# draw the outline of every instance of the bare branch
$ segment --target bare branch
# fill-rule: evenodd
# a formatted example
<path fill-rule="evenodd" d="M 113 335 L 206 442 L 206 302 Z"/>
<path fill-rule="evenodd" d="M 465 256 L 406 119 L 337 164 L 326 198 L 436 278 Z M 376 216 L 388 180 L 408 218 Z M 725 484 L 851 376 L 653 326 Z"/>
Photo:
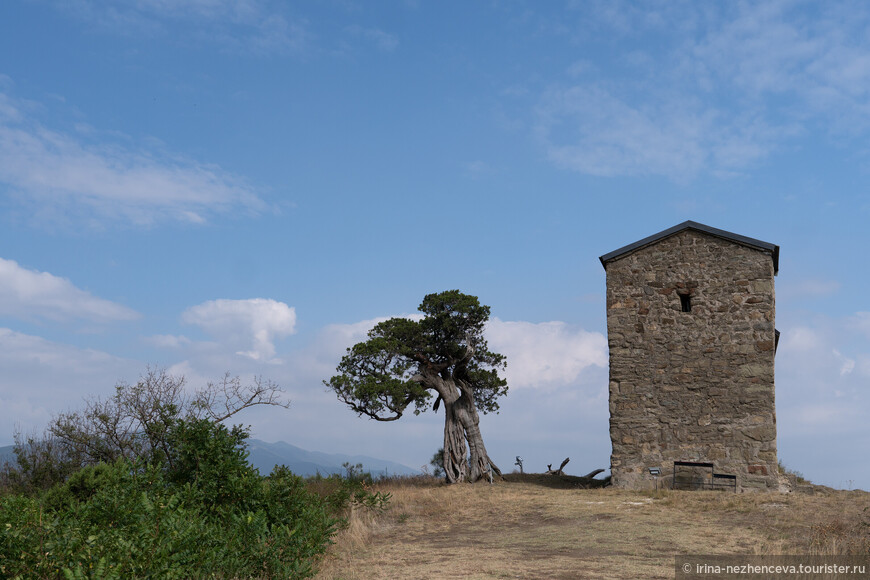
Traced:
<path fill-rule="evenodd" d="M 358 405 L 355 400 L 342 394 L 338 394 L 338 399 L 345 403 L 355 412 L 359 415 L 365 415 L 368 417 L 377 421 L 386 422 L 394 421 L 402 418 L 404 407 L 400 410 L 389 407 L 388 408 L 395 413 L 393 416 L 383 417 L 372 411 L 367 407 L 363 405 Z"/>
<path fill-rule="evenodd" d="M 269 405 L 289 408 L 290 402 L 282 400 L 283 390 L 276 384 L 259 376 L 254 377 L 251 383 L 247 385 L 243 385 L 240 378 L 226 373 L 219 383 L 208 383 L 205 389 L 197 392 L 194 398 L 193 407 L 217 422 L 225 420 L 243 410 L 258 405 Z"/>
<path fill-rule="evenodd" d="M 570 460 L 570 458 L 566 458 L 557 470 L 552 470 L 552 464 L 548 464 L 548 469 L 546 473 L 547 474 L 555 475 L 559 476 L 564 475 L 563 469 L 567 464 Z"/>
<path fill-rule="evenodd" d="M 463 357 L 458 364 L 465 366 L 473 357 L 476 352 L 476 344 L 475 346 L 476 339 L 474 334 L 470 331 L 466 333 L 466 351 Z"/>

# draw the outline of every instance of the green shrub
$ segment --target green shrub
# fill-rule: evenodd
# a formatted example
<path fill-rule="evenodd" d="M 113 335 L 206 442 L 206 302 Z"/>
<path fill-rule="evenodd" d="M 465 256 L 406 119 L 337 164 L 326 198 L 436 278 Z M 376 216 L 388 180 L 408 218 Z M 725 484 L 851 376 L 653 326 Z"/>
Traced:
<path fill-rule="evenodd" d="M 248 464 L 245 440 L 250 436 L 240 425 L 229 429 L 224 425 L 204 419 L 178 420 L 169 435 L 170 449 L 166 462 L 166 475 L 170 483 L 185 490 L 189 500 L 206 508 L 208 512 L 218 516 L 227 510 L 231 512 L 245 512 L 255 508 L 262 479 L 258 471 Z"/>
<path fill-rule="evenodd" d="M 343 524 L 353 509 L 363 509 L 378 512 L 383 512 L 388 508 L 391 497 L 391 493 L 373 490 L 374 479 L 369 472 L 363 472 L 361 464 L 352 465 L 345 462 L 346 477 L 334 474 L 325 477 L 319 474 L 308 479 L 307 484 L 308 488 L 321 497 L 334 516 L 342 519 Z"/>
<path fill-rule="evenodd" d="M 40 496 L 8 495 L 0 498 L 0 578 L 227 578 L 244 577 L 273 578 L 303 578 L 313 576 L 316 558 L 324 553 L 340 523 L 329 503 L 307 489 L 303 481 L 285 468 L 277 468 L 266 478 L 247 465 L 243 443 L 248 433 L 240 428 L 230 429 L 207 420 L 179 421 L 171 435 L 172 446 L 163 465 L 144 465 L 123 459 L 84 468 Z"/>
<path fill-rule="evenodd" d="M 432 473 L 434 477 L 441 478 L 445 476 L 443 459 L 444 449 L 443 447 L 440 447 L 433 455 L 430 460 L 430 464 L 432 468 Z"/>

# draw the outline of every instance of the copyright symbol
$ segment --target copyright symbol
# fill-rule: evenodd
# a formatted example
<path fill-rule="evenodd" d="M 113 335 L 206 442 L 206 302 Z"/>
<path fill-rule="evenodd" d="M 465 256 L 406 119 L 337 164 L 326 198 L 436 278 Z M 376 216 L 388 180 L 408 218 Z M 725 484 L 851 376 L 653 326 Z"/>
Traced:
<path fill-rule="evenodd" d="M 692 567 L 690 563 L 685 563 L 682 568 L 685 574 L 686 573 L 690 573 L 692 569 Z"/>

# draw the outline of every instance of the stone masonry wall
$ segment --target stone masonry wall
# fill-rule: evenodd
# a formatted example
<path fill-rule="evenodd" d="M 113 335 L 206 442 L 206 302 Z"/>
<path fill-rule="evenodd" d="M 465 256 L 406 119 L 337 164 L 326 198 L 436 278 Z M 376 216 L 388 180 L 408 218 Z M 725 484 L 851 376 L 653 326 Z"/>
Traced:
<path fill-rule="evenodd" d="M 769 253 L 693 230 L 685 230 L 607 263 L 607 319 L 610 354 L 610 380 L 609 384 L 612 482 L 617 488 L 650 488 L 655 484 L 648 468 L 657 467 L 663 471 L 658 485 L 669 485 L 674 460 L 713 462 L 717 473 L 735 474 L 739 490 L 777 488 L 776 420 L 774 390 L 775 307 L 773 262 Z M 692 311 L 682 312 L 680 294 L 688 294 Z"/>

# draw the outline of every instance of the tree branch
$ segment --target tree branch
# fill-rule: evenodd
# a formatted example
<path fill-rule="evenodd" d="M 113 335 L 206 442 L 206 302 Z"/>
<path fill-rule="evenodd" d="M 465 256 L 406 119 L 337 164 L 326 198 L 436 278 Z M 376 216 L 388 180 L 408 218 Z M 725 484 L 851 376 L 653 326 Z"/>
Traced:
<path fill-rule="evenodd" d="M 399 419 L 403 416 L 403 411 L 399 411 L 394 409 L 390 409 L 396 414 L 394 416 L 386 417 L 380 417 L 377 413 L 355 403 L 352 399 L 339 395 L 339 399 L 346 403 L 351 409 L 359 415 L 364 415 L 377 421 L 386 422 L 394 421 Z"/>
<path fill-rule="evenodd" d="M 205 411 L 209 418 L 216 422 L 220 422 L 247 408 L 259 405 L 270 405 L 289 408 L 290 403 L 281 400 L 282 389 L 276 384 L 259 376 L 255 376 L 251 384 L 243 386 L 239 377 L 231 377 L 228 371 L 219 384 L 208 383 L 206 389 L 197 393 L 195 405 Z"/>
<path fill-rule="evenodd" d="M 570 458 L 565 458 L 560 466 L 557 470 L 552 470 L 552 464 L 548 464 L 548 469 L 546 474 L 557 475 L 564 475 L 563 470 L 564 468 L 570 460 Z"/>

